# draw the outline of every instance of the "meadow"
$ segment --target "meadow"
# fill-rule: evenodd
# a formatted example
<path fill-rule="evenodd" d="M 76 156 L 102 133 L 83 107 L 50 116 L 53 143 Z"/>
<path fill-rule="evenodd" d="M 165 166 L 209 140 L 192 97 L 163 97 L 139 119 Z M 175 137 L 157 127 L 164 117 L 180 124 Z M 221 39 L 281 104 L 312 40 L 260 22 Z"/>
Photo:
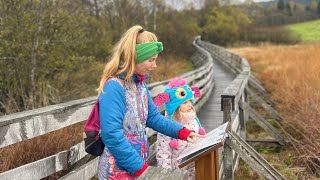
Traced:
<path fill-rule="evenodd" d="M 320 56 L 317 54 L 320 48 L 320 42 L 314 43 L 306 43 L 294 45 L 274 45 L 268 44 L 252 47 L 243 47 L 230 50 L 246 58 L 250 63 L 252 67 L 252 73 L 262 82 L 264 86 L 270 93 L 270 97 L 275 103 L 275 109 L 285 118 L 281 123 L 283 131 L 291 141 L 291 146 L 284 149 L 259 149 L 263 156 L 270 162 L 288 179 L 314 179 L 320 175 L 320 163 L 319 159 L 320 149 L 320 126 L 319 122 L 320 114 L 320 70 Z M 254 173 L 248 171 L 249 177 L 254 177 Z M 244 165 L 242 171 L 247 171 Z M 243 173 L 241 176 L 245 176 Z"/>
<path fill-rule="evenodd" d="M 297 35 L 301 38 L 302 41 L 319 41 L 320 39 L 320 20 L 315 20 L 317 21 L 313 21 L 305 22 L 301 23 L 293 24 L 286 26 L 291 32 Z"/>

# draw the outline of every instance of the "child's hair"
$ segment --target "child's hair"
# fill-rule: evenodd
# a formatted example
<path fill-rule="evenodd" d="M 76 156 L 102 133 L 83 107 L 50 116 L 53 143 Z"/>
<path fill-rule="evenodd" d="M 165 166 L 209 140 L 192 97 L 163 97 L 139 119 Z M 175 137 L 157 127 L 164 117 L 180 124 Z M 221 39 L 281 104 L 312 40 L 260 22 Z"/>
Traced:
<path fill-rule="evenodd" d="M 146 31 L 139 25 L 136 25 L 127 30 L 127 31 L 113 49 L 111 58 L 105 67 L 104 71 L 102 75 L 99 87 L 97 89 L 98 92 L 103 92 L 103 87 L 106 81 L 111 77 L 126 73 L 125 81 L 130 82 L 133 75 L 135 71 L 136 59 L 136 44 L 139 44 L 148 42 L 157 41 L 156 35 L 150 32 Z"/>
<path fill-rule="evenodd" d="M 166 112 L 171 120 L 175 113 L 176 115 L 176 119 L 180 119 L 177 114 L 179 114 L 180 113 L 176 113 L 181 104 L 187 101 L 191 101 L 193 106 L 194 104 L 194 97 L 198 98 L 201 96 L 199 88 L 195 87 L 191 87 L 188 85 L 186 80 L 178 77 L 173 79 L 169 82 L 167 87 L 165 89 L 164 93 L 161 93 L 156 96 L 154 102 L 156 106 L 160 106 L 165 103 Z"/>

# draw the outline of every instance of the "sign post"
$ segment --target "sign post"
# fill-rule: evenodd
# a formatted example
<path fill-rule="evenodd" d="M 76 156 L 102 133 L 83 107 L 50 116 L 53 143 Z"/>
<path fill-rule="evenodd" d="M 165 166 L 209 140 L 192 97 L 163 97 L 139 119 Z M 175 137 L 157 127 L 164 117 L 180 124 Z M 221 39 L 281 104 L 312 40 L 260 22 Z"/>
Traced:
<path fill-rule="evenodd" d="M 180 163 L 179 168 L 181 168 L 195 161 L 195 172 L 196 180 L 219 180 L 219 156 L 218 152 L 219 148 L 223 146 L 226 135 L 226 131 L 229 124 L 228 121 L 217 128 L 211 131 L 207 134 L 205 138 L 199 139 L 193 144 L 183 151 L 177 160 L 181 159 Z"/>

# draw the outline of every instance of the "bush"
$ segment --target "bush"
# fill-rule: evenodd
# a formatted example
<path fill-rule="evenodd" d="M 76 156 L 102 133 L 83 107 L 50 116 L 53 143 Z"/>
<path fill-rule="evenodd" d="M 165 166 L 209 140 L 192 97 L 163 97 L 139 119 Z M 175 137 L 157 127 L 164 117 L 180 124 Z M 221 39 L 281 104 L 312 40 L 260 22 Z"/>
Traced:
<path fill-rule="evenodd" d="M 254 43 L 265 42 L 269 42 L 279 44 L 293 44 L 297 43 L 301 41 L 301 38 L 296 35 L 291 33 L 288 29 L 281 27 L 261 27 L 257 28 L 249 28 L 240 32 L 240 41 Z"/>

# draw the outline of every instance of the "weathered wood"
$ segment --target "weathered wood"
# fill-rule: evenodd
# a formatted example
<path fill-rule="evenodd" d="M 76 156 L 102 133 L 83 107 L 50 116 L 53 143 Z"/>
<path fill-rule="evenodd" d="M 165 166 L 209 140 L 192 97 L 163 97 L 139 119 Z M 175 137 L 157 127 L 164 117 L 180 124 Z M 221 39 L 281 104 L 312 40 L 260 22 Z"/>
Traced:
<path fill-rule="evenodd" d="M 216 145 L 210 147 L 210 146 L 199 151 L 195 154 L 193 154 L 189 156 L 187 156 L 185 160 L 184 158 L 183 160 L 179 166 L 179 168 L 182 168 L 193 162 L 194 162 L 198 161 L 204 158 L 209 154 L 214 151 L 220 149 L 218 148 L 222 147 L 224 142 L 222 142 L 215 144 Z"/>
<path fill-rule="evenodd" d="M 97 97 L 92 97 L 83 99 L 46 107 L 33 110 L 6 116 L 0 117 L 0 125 L 3 138 L 0 139 L 0 147 L 4 147 L 18 142 L 36 137 L 79 122 L 84 121 L 87 117 L 92 108 L 92 106 Z M 184 74 L 181 76 L 191 82 L 196 82 L 193 80 L 200 78 L 204 76 L 205 78 L 197 83 L 202 86 L 212 77 L 213 72 L 212 67 L 213 65 L 208 53 L 198 46 L 198 51 L 202 51 L 202 53 L 207 53 L 207 63 L 203 66 L 193 71 Z M 152 97 L 156 96 L 160 92 L 162 92 L 164 88 L 167 84 L 169 80 L 150 84 L 149 88 L 151 92 Z"/>
<path fill-rule="evenodd" d="M 267 94 L 268 93 L 261 83 L 255 78 L 253 77 L 255 76 L 250 76 L 249 81 L 249 85 L 253 87 L 261 93 L 263 94 Z"/>
<path fill-rule="evenodd" d="M 139 177 L 138 176 L 137 180 L 151 180 L 149 179 L 156 180 L 183 180 L 187 179 L 188 176 L 187 171 L 180 169 L 168 169 L 157 167 L 155 167 L 149 166 L 147 170 Z"/>
<path fill-rule="evenodd" d="M 21 179 L 22 177 L 26 179 L 40 179 L 59 171 L 60 171 L 67 168 L 68 166 L 67 158 L 69 153 L 67 152 L 69 151 L 63 151 L 56 154 L 48 157 L 44 159 L 39 160 L 26 165 L 21 166 L 17 168 L 4 172 L 0 174 L 0 179 Z"/>
<path fill-rule="evenodd" d="M 213 86 L 214 88 L 214 84 L 213 82 L 209 82 L 207 87 L 209 87 L 209 88 L 205 94 L 203 95 L 201 99 L 200 98 L 195 107 L 196 112 L 197 111 L 199 111 L 202 106 L 208 101 L 210 96 L 212 92 Z"/>
<path fill-rule="evenodd" d="M 224 124 L 226 122 L 230 122 L 231 126 L 232 124 L 231 120 L 232 108 L 232 99 L 230 98 L 224 98 L 222 99 L 223 105 L 222 103 L 223 107 L 223 120 Z"/>
<path fill-rule="evenodd" d="M 0 148 L 22 141 L 36 137 L 65 127 L 85 120 L 88 116 L 97 97 L 90 97 L 88 98 L 82 99 L 56 105 L 49 106 L 33 110 L 17 113 L 0 117 L 0 122 L 1 136 L 5 138 L 0 138 Z"/>
<path fill-rule="evenodd" d="M 8 171 L 4 172 L 0 174 L 0 179 L 18 179 L 23 176 L 27 179 L 40 179 L 59 171 L 67 168 L 74 164 L 79 160 L 83 158 L 83 157 L 88 154 L 84 151 L 84 142 L 83 142 L 71 147 L 69 150 L 63 151 L 56 154 L 37 161 L 30 163 Z"/>
<path fill-rule="evenodd" d="M 280 115 L 280 114 L 276 112 L 273 108 L 260 97 L 255 93 L 248 87 L 246 87 L 245 91 L 249 93 L 247 94 L 252 97 L 253 101 L 259 102 L 257 103 L 262 106 L 268 113 L 272 115 L 272 117 L 278 120 L 283 120 L 283 119 Z"/>
<path fill-rule="evenodd" d="M 229 132 L 229 138 L 226 139 L 226 144 L 228 144 L 232 149 L 238 153 L 243 160 L 256 172 L 261 176 L 267 179 L 274 180 L 272 179 L 279 180 L 284 180 L 285 178 L 274 168 L 258 153 L 248 144 L 236 134 L 232 132 Z"/>
<path fill-rule="evenodd" d="M 211 152 L 204 157 L 196 161 L 195 162 L 195 173 L 196 179 L 203 180 L 218 180 L 219 178 L 219 161 L 218 152 L 219 151 L 215 150 Z"/>
<path fill-rule="evenodd" d="M 0 125 L 4 138 L 0 140 L 0 147 L 5 147 L 5 146 L 36 137 L 62 128 L 85 120 L 92 108 L 93 104 L 97 97 L 91 97 L 83 99 L 46 107 L 24 112 L 6 116 L 0 117 Z M 212 69 L 212 65 L 208 65 L 209 68 L 205 67 L 206 69 L 201 68 L 201 69 L 194 71 L 194 74 L 186 73 L 183 77 L 189 78 L 189 80 L 201 77 L 206 73 L 210 73 L 203 80 L 199 81 L 199 85 L 204 85 L 211 78 L 213 73 Z M 164 89 L 163 82 L 158 85 L 160 86 L 153 87 L 151 94 L 155 96 L 159 91 Z M 203 89 L 205 90 L 209 89 L 209 87 Z"/>
<path fill-rule="evenodd" d="M 70 172 L 64 176 L 59 179 L 61 180 L 87 180 L 93 177 L 97 174 L 97 170 L 98 165 L 99 157 L 96 158 L 78 168 L 77 169 Z"/>
<path fill-rule="evenodd" d="M 274 137 L 281 145 L 283 145 L 287 144 L 286 139 L 280 134 L 278 132 L 272 125 L 259 114 L 251 107 L 248 104 L 242 103 L 239 105 L 243 107 L 248 106 L 249 112 L 249 116 L 261 127 L 266 131 L 270 133 L 270 135 Z"/>
<path fill-rule="evenodd" d="M 209 51 L 214 58 L 215 59 L 222 63 L 224 66 L 231 70 L 236 74 L 238 74 L 244 71 L 250 71 L 250 65 L 247 61 L 247 60 L 227 50 L 215 45 L 205 42 L 201 42 L 201 44 L 205 49 Z"/>
<path fill-rule="evenodd" d="M 244 94 L 244 89 L 247 85 L 249 80 L 255 84 L 261 85 L 256 79 L 250 78 L 247 75 L 246 80 L 242 85 L 240 82 L 236 82 L 233 86 L 237 86 L 242 88 L 235 88 L 237 87 L 232 88 L 232 84 L 231 83 L 231 88 L 226 90 L 232 93 L 223 93 L 221 100 L 221 109 L 228 112 L 224 112 L 224 121 L 233 120 L 232 124 L 232 133 L 234 131 L 238 132 L 238 129 L 245 129 L 245 123 L 248 118 L 249 114 L 248 112 L 248 108 L 242 107 L 237 108 L 239 101 L 244 102 L 248 102 L 248 97 Z M 231 69 L 233 73 L 239 74 L 238 77 L 245 72 L 250 72 L 250 66 L 248 62 L 243 58 L 227 51 L 224 49 L 206 42 L 201 42 L 199 39 L 199 44 L 210 52 L 214 59 L 229 69 Z M 231 148 L 227 148 L 224 153 L 223 161 L 222 163 L 223 165 L 219 172 L 223 172 L 231 176 L 223 176 L 224 179 L 233 179 L 233 174 L 234 166 L 237 166 L 238 161 L 239 157 L 237 153 L 233 152 Z M 227 99 L 231 99 L 233 103 L 230 110 L 226 105 L 227 109 L 223 109 L 226 107 L 223 103 L 230 103 Z M 239 117 L 241 127 L 236 124 L 237 114 L 239 113 L 238 117 Z M 232 114 L 231 108 L 233 110 L 235 115 L 233 115 L 234 119 L 229 115 Z M 234 158 L 227 160 L 224 158 L 230 158 L 230 156 Z M 228 94 L 228 95 L 223 97 L 224 94 Z M 242 132 L 243 135 L 246 132 Z M 225 144 L 225 149 L 227 146 Z"/>
<path fill-rule="evenodd" d="M 276 147 L 280 145 L 278 141 L 275 139 L 246 139 L 246 142 L 252 146 L 253 146 L 253 147 L 258 145 L 266 147 Z"/>
<path fill-rule="evenodd" d="M 223 175 L 224 173 L 223 179 L 233 180 L 234 179 L 233 166 L 233 153 L 231 147 L 225 144 L 224 147 L 224 155 L 223 157 L 224 171 Z M 231 118 L 232 110 L 232 99 L 230 98 L 224 98 L 222 99 L 223 105 L 223 116 L 224 122 L 229 122 L 231 125 L 231 129 L 233 123 Z"/>
<path fill-rule="evenodd" d="M 237 113 L 233 113 L 234 115 L 233 119 L 230 121 L 232 122 L 231 127 L 231 131 L 236 132 L 238 134 L 240 134 L 240 125 L 239 114 Z"/>
<path fill-rule="evenodd" d="M 152 166 L 156 166 L 156 162 L 157 162 L 156 158 L 157 146 L 157 141 L 155 142 L 149 147 L 149 151 L 148 164 Z"/>
<path fill-rule="evenodd" d="M 197 99 L 197 101 L 194 108 L 198 109 L 205 103 L 207 99 L 210 95 L 213 85 L 213 80 L 212 82 L 213 74 L 213 66 L 212 62 L 210 63 L 206 63 L 205 66 L 191 72 L 182 75 L 182 77 L 187 79 L 187 80 L 191 82 L 190 85 L 194 85 L 199 87 L 201 92 L 204 96 L 200 99 Z M 149 85 L 149 89 L 151 92 L 151 96 L 153 97 L 162 92 L 166 86 L 169 80 L 165 80 L 167 81 L 157 82 Z M 88 165 L 90 166 L 83 166 L 79 169 L 72 171 L 71 173 L 64 177 L 66 179 L 75 178 L 80 176 L 87 171 L 86 169 L 92 165 Z M 156 153 L 155 154 L 156 143 L 154 143 L 150 148 L 150 155 L 149 160 L 154 162 Z M 151 129 L 147 129 L 148 138 L 149 137 L 155 134 L 156 132 Z M 164 111 L 164 106 L 158 108 L 159 111 Z M 199 82 L 194 80 L 199 79 Z M 153 170 L 149 171 L 152 172 Z M 192 83 L 195 82 L 195 84 Z"/>
<path fill-rule="evenodd" d="M 235 110 L 240 98 L 245 87 L 247 83 L 248 78 L 250 74 L 249 72 L 242 72 L 241 74 L 237 76 L 237 77 L 225 90 L 221 96 L 221 102 L 222 112 L 223 110 L 223 103 L 222 99 L 225 98 L 231 98 L 232 100 L 232 110 Z"/>
<path fill-rule="evenodd" d="M 224 153 L 223 162 L 224 167 L 223 178 L 221 179 L 228 180 L 233 180 L 234 178 L 234 172 L 233 168 L 234 170 L 233 161 L 233 151 L 231 147 L 227 144 L 225 144 L 224 147 L 223 155 Z"/>
<path fill-rule="evenodd" d="M 210 81 L 212 82 L 213 74 L 213 66 L 212 64 L 207 68 L 211 71 L 207 71 L 209 72 L 205 74 L 205 77 L 201 77 L 201 80 L 197 81 L 198 82 L 193 85 L 194 86 L 201 88 L 204 86 Z"/>
<path fill-rule="evenodd" d="M 211 44 L 202 42 L 198 39 L 193 42 L 197 50 L 192 58 L 197 69 L 181 76 L 187 79 L 190 85 L 194 85 L 199 87 L 203 97 L 195 101 L 195 107 L 198 111 L 208 99 L 215 85 L 212 79 L 214 74 L 213 63 L 213 58 L 238 75 L 237 77 L 223 95 L 221 99 L 221 107 L 224 111 L 223 121 L 232 121 L 231 130 L 238 133 L 243 130 L 244 124 L 247 118 L 249 109 L 244 106 L 238 106 L 238 103 L 245 102 L 244 87 L 246 87 L 249 81 L 253 84 L 258 84 L 260 91 L 264 86 L 257 80 L 250 76 L 250 65 L 245 59 L 218 46 L 212 46 Z M 17 113 L 12 116 L 4 116 L 0 117 L 0 136 L 0 148 L 17 142 L 35 137 L 82 121 L 86 119 L 96 98 L 95 96 L 88 98 L 61 104 L 24 112 L 21 114 Z M 4 179 L 8 178 L 12 179 L 22 177 L 37 179 L 45 177 L 56 172 L 67 168 L 79 161 L 82 158 L 86 156 L 82 143 L 74 146 L 68 150 L 32 163 L 22 166 L 0 174 L 0 179 Z M 221 168 L 214 169 L 215 174 L 210 171 L 210 176 L 220 174 L 224 171 L 223 175 L 224 179 L 233 179 L 233 172 L 236 168 L 239 159 L 238 150 L 242 148 L 242 144 L 237 144 L 237 149 L 232 150 L 230 146 L 226 144 Z M 184 171 L 162 169 L 151 167 L 138 179 L 151 179 L 181 179 L 185 179 L 186 175 Z M 97 158 L 80 167 L 78 167 L 60 179 L 87 179 L 93 177 L 97 172 Z M 169 80 L 149 84 L 149 89 L 152 97 L 163 91 Z M 208 157 L 209 161 L 202 160 L 201 164 L 208 163 L 202 169 L 215 167 L 219 167 L 218 161 L 212 165 L 212 159 L 218 159 L 218 153 L 214 155 L 203 153 L 203 156 Z M 156 133 L 148 130 L 148 136 Z M 270 177 L 274 172 L 262 171 L 263 173 L 268 172 Z M 164 111 L 164 107 L 159 107 L 159 111 Z M 223 115 L 215 113 L 215 117 Z M 198 42 L 202 47 L 194 43 Z M 151 149 L 156 147 L 154 143 Z M 261 172 L 261 167 L 258 168 Z M 220 177 L 213 177 L 217 179 Z"/>
<path fill-rule="evenodd" d="M 240 136 L 241 138 L 246 139 L 246 122 L 248 121 L 248 117 L 249 113 L 248 114 L 248 109 L 247 107 L 243 107 L 239 106 L 239 113 L 240 129 Z M 241 102 L 243 102 L 247 103 L 248 99 L 247 95 L 246 95 L 245 91 L 242 93 Z"/>

